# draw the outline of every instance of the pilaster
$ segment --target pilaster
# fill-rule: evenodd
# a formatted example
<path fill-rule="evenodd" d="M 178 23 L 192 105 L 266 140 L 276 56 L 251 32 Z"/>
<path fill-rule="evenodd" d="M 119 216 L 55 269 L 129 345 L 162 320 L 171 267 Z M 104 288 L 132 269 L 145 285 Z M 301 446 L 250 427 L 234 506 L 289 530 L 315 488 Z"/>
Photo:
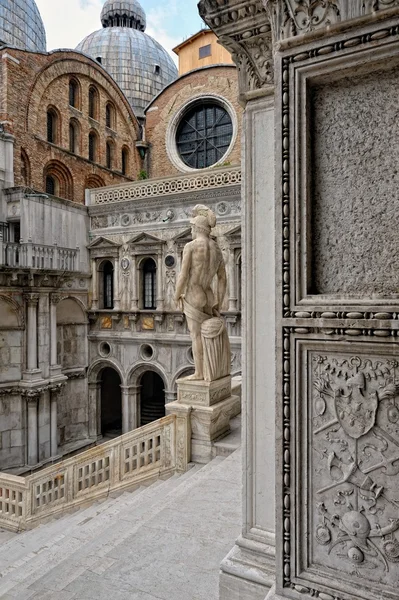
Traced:
<path fill-rule="evenodd" d="M 274 64 L 272 30 L 268 16 L 260 0 L 232 0 L 222 3 L 212 0 L 202 0 L 199 4 L 200 14 L 219 39 L 220 43 L 230 51 L 238 69 L 241 102 L 245 107 L 243 130 L 243 181 L 242 192 L 245 210 L 242 229 L 243 265 L 243 414 L 243 502 L 242 533 L 235 546 L 221 564 L 220 600 L 263 600 L 275 582 L 275 353 L 275 286 L 274 175 Z"/>

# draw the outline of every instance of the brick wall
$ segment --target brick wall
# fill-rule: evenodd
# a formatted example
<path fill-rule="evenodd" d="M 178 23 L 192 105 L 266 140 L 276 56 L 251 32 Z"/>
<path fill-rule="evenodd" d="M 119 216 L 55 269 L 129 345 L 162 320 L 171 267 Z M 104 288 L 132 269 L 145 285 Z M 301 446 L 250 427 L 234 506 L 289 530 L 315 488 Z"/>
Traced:
<path fill-rule="evenodd" d="M 241 136 L 242 108 L 238 101 L 238 90 L 237 71 L 234 66 L 219 66 L 197 70 L 181 77 L 156 98 L 147 112 L 146 131 L 146 138 L 150 145 L 149 169 L 151 177 L 159 177 L 181 173 L 170 160 L 166 146 L 167 133 L 170 122 L 179 110 L 183 106 L 193 97 L 202 94 L 213 94 L 223 97 L 231 103 L 236 113 L 239 125 L 236 142 L 231 152 L 225 160 L 232 165 L 239 165 L 241 161 Z"/>
<path fill-rule="evenodd" d="M 13 58 L 3 58 L 3 94 L 5 85 L 7 102 L 0 118 L 7 123 L 7 130 L 16 137 L 14 153 L 15 185 L 27 185 L 39 191 L 45 191 L 45 171 L 49 161 L 55 161 L 52 166 L 70 181 L 66 191 L 62 186 L 59 195 L 83 204 L 85 188 L 119 183 L 136 178 L 143 165 L 134 144 L 139 136 L 139 126 L 125 97 L 109 75 L 96 62 L 74 51 L 58 51 L 48 54 L 39 54 L 7 48 L 0 53 L 0 59 L 6 53 Z M 53 105 L 59 116 L 59 136 L 54 144 L 47 142 L 47 109 Z M 89 118 L 89 87 L 94 85 L 99 95 L 97 119 Z M 98 154 L 95 164 L 89 161 L 88 139 L 90 130 L 98 134 Z M 78 83 L 79 97 L 77 109 L 69 106 L 69 82 L 72 75 Z M 78 141 L 76 154 L 69 152 L 69 123 L 73 118 L 78 130 Z M 106 126 L 106 103 L 113 105 L 116 123 L 111 129 Z M 112 169 L 106 169 L 106 140 L 111 140 L 113 147 L 113 160 Z M 122 147 L 129 148 L 127 178 L 122 175 Z M 24 166 L 21 160 L 22 150 L 26 157 Z"/>

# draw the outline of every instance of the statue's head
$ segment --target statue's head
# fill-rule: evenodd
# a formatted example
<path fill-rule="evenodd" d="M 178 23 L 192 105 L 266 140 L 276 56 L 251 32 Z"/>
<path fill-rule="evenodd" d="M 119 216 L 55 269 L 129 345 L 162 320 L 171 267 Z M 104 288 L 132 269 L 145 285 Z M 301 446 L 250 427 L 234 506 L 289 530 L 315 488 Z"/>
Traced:
<path fill-rule="evenodd" d="M 216 216 L 212 210 L 204 205 L 199 204 L 194 207 L 193 212 L 193 218 L 190 222 L 192 227 L 192 233 L 194 240 L 198 232 L 204 233 L 208 235 L 210 234 L 211 230 L 216 224 Z"/>

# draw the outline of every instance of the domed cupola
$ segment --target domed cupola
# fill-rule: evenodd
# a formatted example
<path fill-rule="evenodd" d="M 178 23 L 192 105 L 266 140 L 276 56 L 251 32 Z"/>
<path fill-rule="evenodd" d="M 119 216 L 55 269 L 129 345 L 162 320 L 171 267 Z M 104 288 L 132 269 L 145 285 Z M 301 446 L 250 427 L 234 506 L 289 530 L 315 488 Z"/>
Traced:
<path fill-rule="evenodd" d="M 107 0 L 101 12 L 101 21 L 104 28 L 109 27 L 129 27 L 144 32 L 146 28 L 146 15 L 141 5 L 135 0 L 128 1 L 112 0 Z"/>
<path fill-rule="evenodd" d="M 46 52 L 46 35 L 44 25 L 38 8 L 34 0 L 0 0 L 0 44 L 14 46 L 20 49 L 36 52 Z"/>
<path fill-rule="evenodd" d="M 137 0 L 106 0 L 101 13 L 103 28 L 89 35 L 77 46 L 76 50 L 80 51 L 99 61 L 119 85 L 129 101 L 138 119 L 144 119 L 144 110 L 151 100 L 169 84 L 177 78 L 178 74 L 176 66 L 169 54 L 160 44 L 145 32 L 146 26 L 146 15 L 144 10 Z"/>

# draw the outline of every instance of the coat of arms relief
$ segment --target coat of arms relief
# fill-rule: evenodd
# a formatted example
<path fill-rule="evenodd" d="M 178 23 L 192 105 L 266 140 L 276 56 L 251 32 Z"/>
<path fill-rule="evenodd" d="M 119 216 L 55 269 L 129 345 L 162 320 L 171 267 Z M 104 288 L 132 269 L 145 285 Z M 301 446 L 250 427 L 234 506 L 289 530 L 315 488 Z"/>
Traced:
<path fill-rule="evenodd" d="M 399 362 L 388 357 L 368 358 L 356 356 L 323 356 L 313 353 L 312 357 L 311 376 L 311 470 L 312 516 L 313 540 L 311 562 L 374 582 L 395 589 L 399 582 Z"/>

